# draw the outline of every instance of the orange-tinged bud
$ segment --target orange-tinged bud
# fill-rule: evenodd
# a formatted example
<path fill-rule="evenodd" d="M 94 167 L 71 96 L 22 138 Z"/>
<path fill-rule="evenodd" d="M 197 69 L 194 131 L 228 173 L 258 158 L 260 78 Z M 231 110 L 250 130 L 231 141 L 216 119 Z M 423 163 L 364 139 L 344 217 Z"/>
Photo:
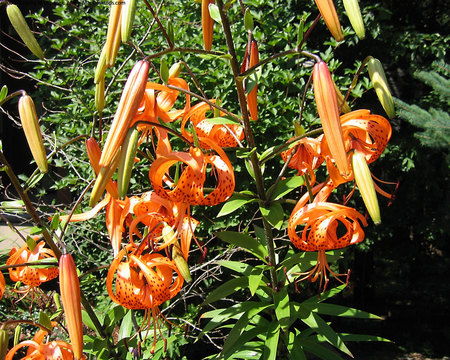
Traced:
<path fill-rule="evenodd" d="M 96 140 L 92 137 L 87 139 L 85 143 L 90 163 L 96 175 L 100 173 L 101 168 L 99 162 L 101 155 L 101 150 Z M 110 195 L 114 198 L 118 198 L 118 192 L 117 185 L 111 180 L 106 184 L 106 189 Z"/>
<path fill-rule="evenodd" d="M 134 66 L 130 73 L 126 83 L 116 112 L 108 134 L 100 160 L 100 166 L 109 166 L 111 163 L 114 156 L 117 152 L 122 144 L 129 128 L 132 120 L 136 113 L 144 94 L 149 70 L 149 64 L 147 61 L 141 60 Z"/>
<path fill-rule="evenodd" d="M 365 39 L 365 31 L 364 24 L 361 13 L 359 5 L 358 0 L 343 0 L 343 3 L 352 27 L 360 40 Z"/>
<path fill-rule="evenodd" d="M 254 76 L 255 82 L 250 92 L 247 95 L 247 101 L 251 119 L 255 121 L 259 120 L 258 119 L 257 100 L 257 89 L 256 76 Z M 257 42 L 254 40 L 252 40 L 251 45 L 249 67 L 253 67 L 255 65 L 259 63 L 259 55 Z"/>
<path fill-rule="evenodd" d="M 0 270 L 0 300 L 2 299 L 5 289 L 6 284 L 5 281 L 4 277 L 2 272 Z"/>
<path fill-rule="evenodd" d="M 22 40 L 32 53 L 36 55 L 39 59 L 44 59 L 44 54 L 41 48 L 35 38 L 33 34 L 27 24 L 26 21 L 17 5 L 9 4 L 7 7 L 7 14 L 10 21 L 12 25 Z"/>
<path fill-rule="evenodd" d="M 345 176 L 349 174 L 350 171 L 345 149 L 343 134 L 340 121 L 338 105 L 336 93 L 331 75 L 325 62 L 321 61 L 315 64 L 313 71 L 313 79 L 314 93 L 318 112 L 323 129 L 324 134 L 328 144 L 330 152 L 341 174 Z"/>
<path fill-rule="evenodd" d="M 81 359 L 83 356 L 83 328 L 81 312 L 81 294 L 79 281 L 75 264 L 71 254 L 63 254 L 59 260 L 59 266 L 60 288 L 61 298 L 66 318 L 66 322 L 71 342 L 75 359 Z"/>
<path fill-rule="evenodd" d="M 169 79 L 177 77 L 179 77 L 183 63 L 181 62 L 177 62 L 170 67 L 169 72 Z"/>
<path fill-rule="evenodd" d="M 108 27 L 106 43 L 106 64 L 109 66 L 113 66 L 115 62 L 115 58 L 114 54 L 117 43 L 117 39 L 119 39 L 119 45 L 121 38 L 121 14 L 123 6 L 122 2 L 117 2 L 117 4 L 111 5 L 110 12 Z"/>
<path fill-rule="evenodd" d="M 366 159 L 365 155 L 361 152 L 355 150 L 352 156 L 352 166 L 355 180 L 369 214 L 375 224 L 381 223 L 381 219 L 379 206 L 377 198 L 374 184 Z"/>
<path fill-rule="evenodd" d="M 342 41 L 344 38 L 339 20 L 334 4 L 332 0 L 315 0 L 315 2 L 323 19 L 324 19 L 326 25 L 335 39 L 338 41 Z"/>
<path fill-rule="evenodd" d="M 202 18 L 202 29 L 204 46 L 205 50 L 211 50 L 213 37 L 213 26 L 214 22 L 210 15 L 209 10 L 209 5 L 210 3 L 214 4 L 216 0 L 202 0 L 201 6 Z"/>
<path fill-rule="evenodd" d="M 34 103 L 32 99 L 29 95 L 23 95 L 19 100 L 18 107 L 19 111 L 19 115 L 26 138 L 33 157 L 39 169 L 42 173 L 46 173 L 48 170 L 48 166 L 46 154 L 38 119 L 36 112 Z"/>

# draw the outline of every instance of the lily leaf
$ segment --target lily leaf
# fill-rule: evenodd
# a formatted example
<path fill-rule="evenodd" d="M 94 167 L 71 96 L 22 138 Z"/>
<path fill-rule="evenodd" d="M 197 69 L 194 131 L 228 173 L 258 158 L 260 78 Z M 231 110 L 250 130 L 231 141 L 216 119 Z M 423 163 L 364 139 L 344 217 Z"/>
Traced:
<path fill-rule="evenodd" d="M 266 340 L 264 346 L 264 350 L 262 359 L 265 360 L 275 360 L 276 358 L 280 332 L 280 327 L 278 323 L 274 322 L 272 322 L 269 327 L 267 331 L 267 333 Z"/>
<path fill-rule="evenodd" d="M 221 24 L 221 20 L 220 13 L 218 6 L 214 4 L 209 4 L 209 11 L 211 18 L 217 22 L 217 23 Z"/>
<path fill-rule="evenodd" d="M 228 201 L 224 204 L 222 208 L 217 215 L 218 217 L 230 214 L 239 208 L 248 203 L 254 202 L 257 200 L 253 198 L 249 198 L 249 196 L 243 195 L 237 193 L 232 195 Z"/>
<path fill-rule="evenodd" d="M 274 292 L 274 297 L 275 311 L 276 317 L 281 328 L 285 331 L 289 328 L 290 322 L 290 314 L 289 297 L 288 292 L 286 287 L 282 287 L 279 292 Z"/>
<path fill-rule="evenodd" d="M 267 249 L 263 247 L 260 243 L 253 238 L 247 234 L 236 232 L 229 231 L 225 231 L 216 234 L 220 239 L 230 244 L 240 247 L 256 256 L 261 260 L 267 263 L 266 258 L 268 256 Z"/>
<path fill-rule="evenodd" d="M 270 204 L 269 208 L 264 207 L 260 205 L 260 210 L 265 219 L 276 229 L 280 229 L 283 223 L 284 218 L 284 214 L 283 209 L 280 203 L 278 202 L 274 202 Z"/>
<path fill-rule="evenodd" d="M 290 192 L 304 184 L 304 178 L 301 176 L 295 176 L 285 179 L 281 180 L 277 185 L 277 186 L 272 196 L 273 201 L 281 198 Z M 267 192 L 270 193 L 272 190 L 273 186 L 269 188 Z"/>

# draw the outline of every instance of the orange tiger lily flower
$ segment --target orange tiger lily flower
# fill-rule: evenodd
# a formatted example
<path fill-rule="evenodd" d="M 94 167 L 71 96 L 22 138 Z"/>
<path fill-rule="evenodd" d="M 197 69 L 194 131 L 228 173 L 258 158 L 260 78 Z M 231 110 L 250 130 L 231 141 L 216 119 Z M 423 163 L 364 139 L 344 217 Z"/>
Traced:
<path fill-rule="evenodd" d="M 199 142 L 204 142 L 213 149 L 219 155 L 213 155 L 205 154 L 198 148 L 191 148 L 189 153 L 183 152 L 173 152 L 167 155 L 161 156 L 154 161 L 151 166 L 149 172 L 149 177 L 155 192 L 160 196 L 168 199 L 174 202 L 181 202 L 193 205 L 206 205 L 213 206 L 225 201 L 232 195 L 235 187 L 235 181 L 233 168 L 231 163 L 223 150 L 212 141 L 206 138 L 199 138 Z M 169 169 L 178 162 L 182 162 L 186 165 L 176 185 L 171 182 L 169 189 L 164 188 L 163 183 Z M 205 196 L 203 187 L 206 180 L 207 170 L 208 165 L 212 167 L 211 176 L 214 172 L 217 179 L 217 186 L 212 192 Z"/>
<path fill-rule="evenodd" d="M 195 229 L 200 222 L 190 216 L 189 204 L 175 203 L 156 194 L 157 193 L 152 191 L 144 194 L 140 199 L 136 197 L 131 199 L 133 212 L 135 216 L 129 227 L 130 244 L 134 244 L 133 238 L 133 234 L 137 234 L 142 240 L 142 235 L 138 232 L 137 228 L 139 224 L 144 224 L 149 229 L 154 229 L 148 236 L 151 238 L 153 248 L 158 251 L 176 243 L 180 239 L 183 257 L 187 260 L 191 242 Z M 165 240 L 162 244 L 155 244 L 154 241 L 158 241 L 163 238 L 162 231 L 165 223 L 174 230 L 175 230 L 170 243 Z"/>
<path fill-rule="evenodd" d="M 307 173 L 310 175 L 310 182 L 313 186 L 315 182 L 315 175 L 314 170 L 318 168 L 322 163 L 324 161 L 324 157 L 320 153 L 320 142 L 318 139 L 305 137 L 299 140 L 297 144 L 288 150 L 281 153 L 282 160 L 286 162 L 293 152 L 293 154 L 288 165 L 290 168 L 298 170 L 298 174 L 299 176 L 303 175 Z"/>
<path fill-rule="evenodd" d="M 326 138 L 331 155 L 342 175 L 345 176 L 350 173 L 349 163 L 346 152 L 339 114 L 339 110 L 335 88 L 328 68 L 325 62 L 320 61 L 314 65 L 313 74 L 313 79 L 314 93 L 318 112 L 323 129 L 325 139 Z"/>
<path fill-rule="evenodd" d="M 244 137 L 243 127 L 239 125 L 229 124 L 225 126 L 221 124 L 213 124 L 208 121 L 206 117 L 206 112 L 211 110 L 210 105 L 202 101 L 189 109 L 190 110 L 184 114 L 181 126 L 181 134 L 193 143 L 193 135 L 186 130 L 186 125 L 189 120 L 194 126 L 197 137 L 208 138 L 215 142 L 220 147 L 235 147 L 239 144 L 237 140 L 241 141 Z M 204 143 L 200 144 L 206 148 L 210 148 Z M 226 114 L 220 113 L 220 117 Z M 214 98 L 211 102 L 215 103 Z"/>
<path fill-rule="evenodd" d="M 141 329 L 153 320 L 154 336 L 152 351 L 155 349 L 157 329 L 161 333 L 159 326 L 159 318 L 162 317 L 158 307 L 164 302 L 174 297 L 181 290 L 184 280 L 174 262 L 160 254 L 154 253 L 140 254 L 129 252 L 134 247 L 130 245 L 123 249 L 113 261 L 108 272 L 107 279 L 107 290 L 109 295 L 113 301 L 129 309 L 145 309 L 144 323 L 142 324 Z M 113 291 L 113 284 L 115 284 L 115 291 Z M 176 278 L 173 273 L 177 274 Z"/>
<path fill-rule="evenodd" d="M 40 329 L 35 335 L 32 340 L 23 341 L 12 348 L 6 355 L 5 360 L 12 360 L 15 358 L 15 354 L 22 348 L 27 347 L 28 349 L 25 356 L 20 359 L 25 360 L 74 360 L 74 353 L 71 345 L 65 342 L 60 340 L 43 343 L 43 341 L 48 334 L 47 331 Z M 87 358 L 83 355 L 77 360 L 84 360 Z M 57 326 L 57 322 L 52 322 L 53 327 Z"/>
<path fill-rule="evenodd" d="M 355 210 L 351 208 L 341 205 L 327 202 L 315 202 L 295 209 L 290 217 L 288 225 L 288 234 L 291 241 L 294 246 L 304 251 L 318 251 L 318 258 L 316 266 L 311 270 L 305 273 L 299 274 L 305 276 L 300 281 L 308 278 L 315 282 L 320 276 L 320 286 L 324 285 L 323 292 L 327 286 L 328 280 L 327 271 L 340 281 L 339 276 L 343 276 L 347 274 L 337 274 L 331 270 L 326 259 L 325 251 L 344 248 L 351 245 L 361 242 L 364 238 L 364 232 L 360 224 L 367 227 L 367 222 L 364 216 Z M 297 226 L 304 225 L 301 231 L 301 237 L 297 233 Z M 345 233 L 337 232 L 338 228 L 346 229 Z"/>
<path fill-rule="evenodd" d="M 209 11 L 209 4 L 214 4 L 216 0 L 202 0 L 201 4 L 202 24 L 203 41 L 205 50 L 211 50 L 213 37 L 213 29 L 214 21 L 211 17 Z"/>
<path fill-rule="evenodd" d="M 16 281 L 14 282 L 21 281 L 32 288 L 38 286 L 43 282 L 50 281 L 58 276 L 58 267 L 40 268 L 35 268 L 28 266 L 19 266 L 15 268 L 8 268 L 11 280 Z M 31 252 L 26 244 L 18 249 L 14 247 L 9 254 L 10 256 L 5 264 L 10 265 L 18 265 L 23 263 L 34 262 L 44 259 L 56 258 L 56 257 L 53 251 L 44 247 L 46 242 L 40 241 Z"/>
<path fill-rule="evenodd" d="M 336 9 L 332 0 L 315 0 L 315 2 L 323 19 L 324 19 L 326 25 L 333 36 L 337 41 L 342 41 L 344 38 L 341 27 L 339 19 L 337 14 Z"/>

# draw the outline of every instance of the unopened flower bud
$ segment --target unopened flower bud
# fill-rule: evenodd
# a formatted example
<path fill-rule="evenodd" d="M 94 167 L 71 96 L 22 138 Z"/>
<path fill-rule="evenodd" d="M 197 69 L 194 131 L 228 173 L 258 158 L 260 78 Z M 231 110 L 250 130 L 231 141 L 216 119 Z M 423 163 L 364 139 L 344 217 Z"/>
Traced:
<path fill-rule="evenodd" d="M 368 68 L 369 76 L 374 87 L 378 98 L 380 102 L 387 114 L 389 118 L 395 117 L 395 111 L 393 99 L 390 91 L 385 73 L 382 65 L 380 61 L 375 58 L 371 58 L 367 64 Z"/>

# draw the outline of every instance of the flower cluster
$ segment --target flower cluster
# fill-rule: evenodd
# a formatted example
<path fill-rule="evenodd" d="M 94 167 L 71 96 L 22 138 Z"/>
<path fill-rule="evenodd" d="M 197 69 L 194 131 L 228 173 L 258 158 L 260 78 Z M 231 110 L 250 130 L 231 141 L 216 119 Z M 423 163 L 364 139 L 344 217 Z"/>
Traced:
<path fill-rule="evenodd" d="M 315 282 L 320 276 L 320 284 L 325 290 L 328 280 L 327 271 L 337 278 L 345 274 L 337 274 L 330 269 L 326 259 L 325 251 L 343 248 L 362 241 L 365 235 L 361 225 L 367 226 L 366 218 L 354 209 L 344 205 L 330 203 L 328 199 L 333 190 L 343 183 L 355 181 L 370 215 L 375 224 L 380 223 L 380 214 L 375 190 L 390 199 L 391 195 L 380 189 L 373 181 L 367 164 L 374 162 L 384 150 L 391 136 L 391 126 L 388 120 L 381 116 L 372 114 L 367 110 L 352 111 L 340 117 L 336 92 L 327 65 L 321 61 L 315 65 L 313 73 L 314 90 L 318 113 L 325 133 L 318 138 L 302 137 L 295 146 L 281 154 L 284 161 L 289 161 L 288 166 L 298 170 L 298 175 L 308 175 L 307 181 L 314 187 L 299 200 L 290 217 L 288 225 L 288 235 L 294 246 L 304 251 L 318 251 L 317 265 L 306 273 L 302 273 L 300 280 L 309 279 Z M 316 185 L 316 177 L 314 171 L 325 161 L 329 175 L 327 180 Z"/>

